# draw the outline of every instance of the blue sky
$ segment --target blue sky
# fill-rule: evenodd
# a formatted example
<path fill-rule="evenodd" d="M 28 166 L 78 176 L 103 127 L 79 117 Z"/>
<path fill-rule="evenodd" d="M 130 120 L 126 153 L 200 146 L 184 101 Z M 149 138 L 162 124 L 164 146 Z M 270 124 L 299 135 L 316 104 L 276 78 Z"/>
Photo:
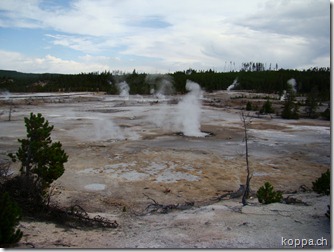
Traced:
<path fill-rule="evenodd" d="M 273 65 L 277 63 L 279 67 L 289 69 L 307 69 L 311 67 L 330 67 L 330 1 L 326 0 L 170 0 L 39 0 L 0 0 L 0 69 L 8 69 L 26 72 L 76 73 L 108 70 L 133 71 L 151 73 L 163 73 L 189 69 L 204 70 L 229 71 L 232 63 L 237 71 L 243 62 L 260 62 Z"/>

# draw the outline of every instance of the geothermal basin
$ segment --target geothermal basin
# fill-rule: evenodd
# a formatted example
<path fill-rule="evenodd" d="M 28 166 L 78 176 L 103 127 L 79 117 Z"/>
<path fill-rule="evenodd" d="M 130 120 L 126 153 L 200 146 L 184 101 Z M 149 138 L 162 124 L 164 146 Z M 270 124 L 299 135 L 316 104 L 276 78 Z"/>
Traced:
<path fill-rule="evenodd" d="M 129 212 L 142 212 L 154 199 L 161 204 L 175 204 L 193 201 L 195 205 L 204 205 L 212 199 L 225 193 L 237 191 L 240 185 L 245 183 L 246 177 L 245 146 L 242 123 L 240 117 L 241 108 L 246 102 L 230 98 L 237 93 L 222 91 L 214 93 L 197 93 L 197 99 L 188 98 L 191 105 L 185 103 L 184 96 L 167 96 L 161 99 L 151 96 L 131 95 L 125 98 L 120 96 L 94 93 L 13 94 L 9 97 L 0 97 L 1 106 L 0 131 L 1 144 L 0 159 L 8 161 L 7 153 L 17 151 L 19 144 L 16 139 L 26 137 L 24 117 L 29 117 L 30 112 L 41 113 L 54 127 L 51 136 L 54 141 L 60 141 L 69 157 L 64 173 L 55 183 L 56 193 L 51 200 L 61 206 L 80 205 L 88 212 L 110 213 L 119 214 L 121 209 L 125 209 Z M 249 136 L 249 153 L 250 167 L 252 175 L 251 190 L 254 192 L 268 180 L 278 190 L 289 193 L 299 190 L 302 185 L 311 188 L 313 182 L 330 167 L 330 122 L 318 119 L 285 120 L 275 116 L 254 116 L 248 132 Z M 19 171 L 19 164 L 11 164 L 14 173 Z M 7 116 L 11 107 L 11 121 Z"/>
<path fill-rule="evenodd" d="M 165 201 L 190 201 L 203 200 L 230 191 L 236 191 L 245 181 L 245 147 L 242 123 L 240 119 L 240 110 L 231 106 L 212 106 L 212 101 L 223 97 L 222 101 L 228 102 L 230 92 L 219 92 L 215 94 L 206 94 L 199 99 L 201 104 L 196 104 L 199 100 L 193 100 L 186 106 L 182 96 L 168 97 L 160 100 L 151 96 L 131 96 L 125 99 L 121 97 L 94 93 L 44 94 L 12 94 L 12 118 L 8 122 L 8 100 L 2 100 L 1 133 L 1 158 L 6 160 L 6 154 L 17 150 L 18 145 L 17 139 L 26 137 L 23 117 L 29 116 L 30 112 L 41 113 L 54 127 L 52 134 L 53 140 L 61 142 L 69 157 L 63 176 L 56 181 L 62 191 L 62 200 L 77 201 L 83 204 L 88 200 L 97 202 L 88 206 L 102 208 L 101 200 L 110 199 L 140 206 L 146 202 L 143 193 L 158 197 Z M 296 191 L 301 185 L 312 186 L 312 182 L 330 167 L 330 121 L 305 119 L 295 120 L 284 120 L 278 117 L 270 119 L 264 116 L 259 118 L 253 118 L 249 130 L 249 154 L 251 170 L 253 174 L 252 189 L 256 190 L 266 181 L 270 181 L 279 191 Z M 190 124 L 190 135 L 177 134 L 185 129 Z M 164 188 L 172 188 L 171 193 L 163 194 Z M 187 109 L 183 111 L 179 109 L 180 105 Z M 211 132 L 210 136 L 206 137 L 205 132 Z M 194 133 L 196 127 L 201 130 Z M 194 107 L 197 111 L 191 111 Z"/>

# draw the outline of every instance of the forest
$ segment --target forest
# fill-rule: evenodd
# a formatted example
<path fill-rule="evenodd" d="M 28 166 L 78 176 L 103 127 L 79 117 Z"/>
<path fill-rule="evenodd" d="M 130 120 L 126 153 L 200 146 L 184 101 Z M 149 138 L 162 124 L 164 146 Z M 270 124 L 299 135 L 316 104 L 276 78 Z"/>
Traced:
<path fill-rule="evenodd" d="M 163 80 L 167 80 L 173 84 L 175 93 L 181 94 L 186 92 L 185 87 L 186 80 L 190 80 L 198 83 L 205 91 L 210 92 L 221 90 L 226 90 L 235 80 L 240 84 L 234 89 L 241 90 L 247 90 L 257 92 L 282 94 L 284 90 L 288 89 L 288 82 L 291 78 L 295 79 L 297 84 L 296 88 L 299 95 L 305 95 L 315 91 L 319 94 L 319 98 L 324 101 L 330 100 L 330 68 L 318 68 L 316 67 L 305 70 L 277 69 L 265 69 L 261 63 L 251 63 L 243 64 L 244 67 L 238 71 L 224 72 L 217 72 L 213 70 L 195 70 L 191 69 L 165 74 L 157 74 L 153 75 L 145 73 L 138 73 L 134 69 L 132 73 L 125 73 L 118 71 L 113 71 L 93 72 L 76 74 L 30 73 L 23 73 L 15 71 L 5 70 L 0 70 L 0 91 L 17 92 L 77 92 L 81 91 L 105 92 L 109 94 L 118 94 L 118 92 L 116 84 L 123 81 L 127 82 L 130 88 L 130 94 L 139 94 L 141 95 L 150 94 L 153 85 L 156 85 L 152 81 L 158 82 Z"/>

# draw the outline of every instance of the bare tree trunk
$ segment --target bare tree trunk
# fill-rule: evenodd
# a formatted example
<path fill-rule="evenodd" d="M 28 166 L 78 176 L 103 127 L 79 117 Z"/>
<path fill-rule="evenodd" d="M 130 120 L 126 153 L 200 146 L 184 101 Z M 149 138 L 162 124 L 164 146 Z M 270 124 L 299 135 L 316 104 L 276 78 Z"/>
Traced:
<path fill-rule="evenodd" d="M 11 117 L 12 111 L 13 102 L 11 100 L 10 105 L 9 112 L 8 121 L 11 121 Z"/>
<path fill-rule="evenodd" d="M 249 196 L 250 188 L 250 180 L 251 180 L 249 163 L 248 144 L 248 134 L 247 132 L 248 126 L 251 122 L 251 120 L 247 118 L 249 117 L 243 113 L 245 112 L 242 112 L 241 115 L 241 120 L 243 124 L 244 130 L 244 135 L 246 154 L 245 156 L 246 160 L 246 168 L 247 174 L 245 188 L 242 199 L 242 203 L 243 205 L 247 205 L 247 200 Z"/>

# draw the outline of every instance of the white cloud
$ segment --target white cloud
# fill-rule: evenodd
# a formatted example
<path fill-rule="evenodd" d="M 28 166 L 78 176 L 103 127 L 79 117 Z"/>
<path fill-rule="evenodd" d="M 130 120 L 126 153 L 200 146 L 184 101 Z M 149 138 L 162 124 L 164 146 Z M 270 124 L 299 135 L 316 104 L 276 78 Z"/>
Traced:
<path fill-rule="evenodd" d="M 265 5 L 256 12 L 236 21 L 240 25 L 249 27 L 255 30 L 266 32 L 273 32 L 288 35 L 296 35 L 308 37 L 321 36 L 329 36 L 330 18 L 330 3 L 326 0 L 295 0 L 291 1 L 283 0 L 268 0 Z"/>
<path fill-rule="evenodd" d="M 266 63 L 270 63 L 285 62 L 290 68 L 300 60 L 306 60 L 310 56 L 307 51 L 309 44 L 305 38 L 298 36 L 290 36 L 274 33 L 264 33 L 236 26 L 231 26 L 220 34 L 217 34 L 217 38 L 210 42 L 209 45 L 205 46 L 205 53 L 217 58 L 223 58 L 234 61 L 239 64 L 249 61 L 248 60 Z"/>
<path fill-rule="evenodd" d="M 304 69 L 307 69 L 315 67 L 329 67 L 330 65 L 330 56 L 320 56 L 322 57 L 317 57 L 311 60 L 309 64 L 299 65 L 294 68 L 302 70 Z"/>
<path fill-rule="evenodd" d="M 94 63 L 86 61 L 81 62 L 72 60 L 64 60 L 51 55 L 47 55 L 44 57 L 31 57 L 15 52 L 6 51 L 0 50 L 0 58 L 7 60 L 0 61 L 0 69 L 15 70 L 23 72 L 29 72 L 42 73 L 46 72 L 53 73 L 78 73 L 82 72 L 103 71 L 110 68 L 105 64 Z"/>
<path fill-rule="evenodd" d="M 50 43 L 54 46 L 60 46 L 75 50 L 85 55 L 90 54 L 99 65 L 100 60 L 98 56 L 105 56 L 111 58 L 103 62 L 104 66 L 126 69 L 160 69 L 154 71 L 183 70 L 189 67 L 205 69 L 211 68 L 222 69 L 225 61 L 233 61 L 239 64 L 250 61 L 259 61 L 269 63 L 277 63 L 281 66 L 287 68 L 311 64 L 329 56 L 329 3 L 325 0 L 296 0 L 292 1 L 272 0 L 251 0 L 212 0 L 208 1 L 200 0 L 173 0 L 167 1 L 145 0 L 74 0 L 66 8 L 61 6 L 47 8 L 47 1 L 43 2 L 36 0 L 15 1 L 3 0 L 0 4 L 0 10 L 4 11 L 0 16 L 0 27 L 27 27 L 34 28 L 38 27 L 50 30 L 47 36 Z M 152 62 L 138 62 L 140 57 L 151 58 Z M 77 58 L 72 61 L 86 66 L 88 63 Z M 118 58 L 117 66 L 115 58 Z"/>
<path fill-rule="evenodd" d="M 52 42 L 53 45 L 62 46 L 70 48 L 75 50 L 80 51 L 87 53 L 95 53 L 101 51 L 101 46 L 99 46 L 95 43 L 94 42 L 94 38 L 88 37 L 79 36 L 67 35 L 58 34 L 54 35 L 50 34 L 46 34 L 47 37 L 51 38 Z"/>
<path fill-rule="evenodd" d="M 44 12 L 39 9 L 38 5 L 39 1 L 37 0 L 17 1 L 3 0 L 0 4 L 0 10 L 3 11 L 2 18 L 0 15 L 0 23 L 2 27 L 9 27 L 32 28 L 39 28 L 43 27 L 42 20 L 47 17 Z"/>
<path fill-rule="evenodd" d="M 35 57 L 15 52 L 0 50 L 0 58 L 4 59 L 0 63 L 0 69 L 11 70 L 16 70 L 21 72 L 44 73 L 55 73 L 74 74 L 84 72 L 88 72 L 120 70 L 127 72 L 132 72 L 135 68 L 137 72 L 156 73 L 161 72 L 161 68 L 166 73 L 169 69 L 163 65 L 155 64 L 148 62 L 144 63 L 129 59 L 125 60 L 115 57 L 85 55 L 74 60 L 67 60 L 51 55 L 47 55 L 43 57 Z"/>

